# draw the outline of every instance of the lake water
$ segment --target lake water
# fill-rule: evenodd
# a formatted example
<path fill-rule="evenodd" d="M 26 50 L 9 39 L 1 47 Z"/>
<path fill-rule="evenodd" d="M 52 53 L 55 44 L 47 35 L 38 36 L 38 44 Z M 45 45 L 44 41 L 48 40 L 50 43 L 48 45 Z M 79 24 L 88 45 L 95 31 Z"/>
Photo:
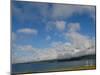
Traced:
<path fill-rule="evenodd" d="M 96 63 L 95 59 L 89 59 L 85 60 L 81 60 L 75 61 L 70 61 L 56 62 L 58 61 L 50 62 L 46 62 L 32 63 L 24 63 L 16 64 L 12 64 L 12 73 L 21 73 L 34 72 L 32 73 L 41 72 L 45 72 L 49 70 L 47 69 L 53 69 L 64 68 L 68 68 L 81 66 L 88 65 L 95 65 Z"/>

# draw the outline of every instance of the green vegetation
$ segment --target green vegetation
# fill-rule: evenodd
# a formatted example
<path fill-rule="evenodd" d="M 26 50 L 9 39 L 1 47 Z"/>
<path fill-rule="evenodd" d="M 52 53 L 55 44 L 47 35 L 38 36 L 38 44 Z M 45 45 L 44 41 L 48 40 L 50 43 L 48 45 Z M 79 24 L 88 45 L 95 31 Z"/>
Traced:
<path fill-rule="evenodd" d="M 72 71 L 85 70 L 89 70 L 96 69 L 96 66 L 94 65 L 90 66 L 81 66 L 77 67 L 65 68 L 61 68 L 49 70 L 47 71 Z"/>

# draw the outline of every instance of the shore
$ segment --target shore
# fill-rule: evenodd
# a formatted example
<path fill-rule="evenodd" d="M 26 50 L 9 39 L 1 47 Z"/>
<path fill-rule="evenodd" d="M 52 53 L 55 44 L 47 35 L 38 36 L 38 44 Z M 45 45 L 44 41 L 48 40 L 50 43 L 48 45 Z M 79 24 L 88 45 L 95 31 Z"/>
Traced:
<path fill-rule="evenodd" d="M 33 72 L 29 72 L 17 73 L 12 73 L 12 75 L 22 74 L 26 74 L 37 73 L 42 73 L 51 72 L 55 72 L 68 71 L 74 71 L 87 70 L 95 70 L 96 68 L 96 66 L 94 65 L 90 66 L 81 66 L 68 68 L 63 68 L 53 69 L 49 69 L 45 71 L 40 72 L 42 71 Z"/>

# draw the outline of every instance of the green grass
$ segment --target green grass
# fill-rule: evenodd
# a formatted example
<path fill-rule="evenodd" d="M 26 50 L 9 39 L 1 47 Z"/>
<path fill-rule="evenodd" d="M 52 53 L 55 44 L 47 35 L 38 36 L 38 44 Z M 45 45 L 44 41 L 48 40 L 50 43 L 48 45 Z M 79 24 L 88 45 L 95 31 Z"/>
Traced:
<path fill-rule="evenodd" d="M 61 68 L 48 70 L 49 71 L 72 71 L 85 70 L 89 70 L 96 69 L 96 66 L 94 65 L 90 66 L 81 66 L 77 67 L 65 68 Z"/>

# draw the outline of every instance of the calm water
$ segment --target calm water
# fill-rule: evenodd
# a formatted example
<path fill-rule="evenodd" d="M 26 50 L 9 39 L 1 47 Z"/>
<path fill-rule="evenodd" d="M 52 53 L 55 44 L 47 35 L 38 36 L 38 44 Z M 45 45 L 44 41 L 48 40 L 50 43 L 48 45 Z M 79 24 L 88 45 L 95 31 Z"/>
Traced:
<path fill-rule="evenodd" d="M 28 72 L 34 72 L 32 73 L 39 72 L 44 72 L 45 70 L 45 72 L 49 70 L 47 69 L 52 69 L 65 68 L 74 67 L 88 65 L 95 65 L 96 63 L 95 59 L 90 59 L 86 60 L 82 60 L 76 61 L 71 61 L 57 62 L 58 61 L 52 62 L 47 62 L 33 63 L 29 63 L 17 64 L 13 64 L 12 67 L 12 72 L 15 73 L 22 73 L 25 72 L 23 73 Z"/>

